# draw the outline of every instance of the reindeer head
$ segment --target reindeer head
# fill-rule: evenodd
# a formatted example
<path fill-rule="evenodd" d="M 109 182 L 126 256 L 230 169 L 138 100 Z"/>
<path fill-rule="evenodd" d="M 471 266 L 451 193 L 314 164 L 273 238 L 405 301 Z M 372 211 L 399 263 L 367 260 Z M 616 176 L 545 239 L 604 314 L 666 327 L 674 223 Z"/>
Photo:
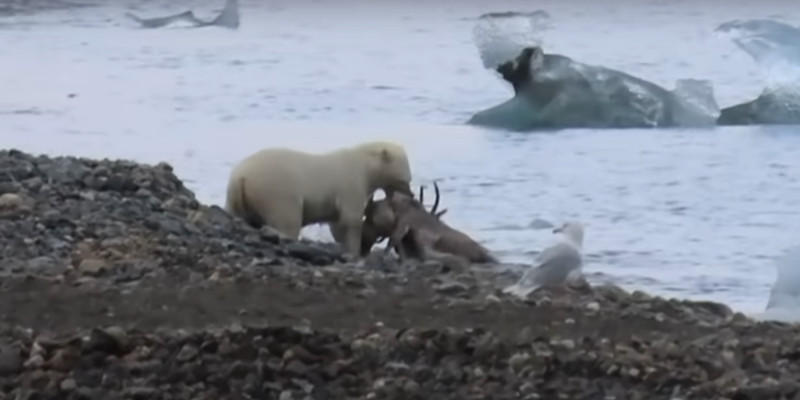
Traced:
<path fill-rule="evenodd" d="M 366 256 L 374 245 L 381 242 L 387 238 L 391 233 L 396 224 L 396 216 L 388 199 L 384 199 L 377 201 L 374 200 L 374 194 L 369 198 L 364 211 L 364 220 L 362 226 L 361 255 Z M 398 193 L 392 195 L 403 195 Z"/>
<path fill-rule="evenodd" d="M 379 237 L 389 236 L 396 223 L 397 217 L 391 203 L 388 199 L 383 199 L 376 202 L 372 196 L 369 200 L 365 209 L 365 225 L 369 225 Z M 408 197 L 408 196 L 397 192 L 391 197 L 400 196 Z"/>
<path fill-rule="evenodd" d="M 425 210 L 423 203 L 424 197 L 424 187 L 420 186 L 418 200 L 401 192 L 394 192 L 386 198 L 376 201 L 373 194 L 368 201 L 364 213 L 364 219 L 362 227 L 362 255 L 368 254 L 374 244 L 382 242 L 389 237 L 396 226 L 399 216 L 405 213 L 421 210 L 432 215 L 438 219 L 448 211 L 446 210 L 437 211 L 440 199 L 440 194 L 438 186 L 434 181 L 435 199 L 434 204 L 430 211 Z"/>

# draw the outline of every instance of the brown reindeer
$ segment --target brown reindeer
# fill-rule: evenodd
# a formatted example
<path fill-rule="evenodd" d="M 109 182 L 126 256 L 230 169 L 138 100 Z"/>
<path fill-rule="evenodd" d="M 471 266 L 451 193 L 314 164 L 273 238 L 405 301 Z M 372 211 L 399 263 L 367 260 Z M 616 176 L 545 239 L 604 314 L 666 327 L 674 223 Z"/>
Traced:
<path fill-rule="evenodd" d="M 447 225 L 441 218 L 447 210 L 437 211 L 440 198 L 438 185 L 434 182 L 435 198 L 434 204 L 430 211 L 426 210 L 423 204 L 424 192 L 421 186 L 419 200 L 401 193 L 394 193 L 391 197 L 377 201 L 370 199 L 365 210 L 364 228 L 362 232 L 362 253 L 367 254 L 375 243 L 388 237 L 389 241 L 385 251 L 395 250 L 401 260 L 408 258 L 423 260 L 439 260 L 446 264 L 455 263 L 462 266 L 472 263 L 496 262 L 495 258 L 482 246 L 467 235 Z"/>
<path fill-rule="evenodd" d="M 395 212 L 389 199 L 383 199 L 377 202 L 371 197 L 365 209 L 365 221 L 362 231 L 362 256 L 366 255 L 370 252 L 373 245 L 382 242 L 391 236 L 395 228 L 397 217 Z M 429 213 L 433 215 L 438 219 L 447 212 L 447 209 L 437 211 L 440 199 L 440 194 L 438 185 L 434 182 L 435 197 L 435 201 Z M 411 252 L 413 257 L 417 258 L 421 258 L 415 244 L 409 235 L 402 240 L 406 244 L 405 249 L 406 253 Z M 412 201 L 424 210 L 424 187 L 420 184 L 419 193 L 419 200 Z M 387 246 L 386 251 L 392 250 L 392 246 Z M 409 196 L 402 196 L 406 198 Z"/>

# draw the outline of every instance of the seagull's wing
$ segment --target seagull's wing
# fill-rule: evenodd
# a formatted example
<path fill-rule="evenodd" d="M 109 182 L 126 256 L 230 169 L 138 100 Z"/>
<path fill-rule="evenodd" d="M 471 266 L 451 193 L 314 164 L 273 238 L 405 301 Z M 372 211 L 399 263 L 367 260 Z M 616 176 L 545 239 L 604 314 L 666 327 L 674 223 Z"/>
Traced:
<path fill-rule="evenodd" d="M 570 273 L 582 267 L 582 256 L 579 250 L 572 245 L 566 242 L 560 242 L 547 248 L 541 253 L 537 259 L 537 264 L 528 269 L 517 284 L 523 287 L 535 287 L 546 285 L 553 285 L 563 283 L 567 278 Z"/>
<path fill-rule="evenodd" d="M 568 252 L 578 253 L 579 255 L 580 251 L 575 246 L 568 242 L 564 241 L 560 241 L 546 248 L 538 255 L 536 259 L 536 263 L 539 264 L 543 263 L 551 259 L 559 257 Z"/>

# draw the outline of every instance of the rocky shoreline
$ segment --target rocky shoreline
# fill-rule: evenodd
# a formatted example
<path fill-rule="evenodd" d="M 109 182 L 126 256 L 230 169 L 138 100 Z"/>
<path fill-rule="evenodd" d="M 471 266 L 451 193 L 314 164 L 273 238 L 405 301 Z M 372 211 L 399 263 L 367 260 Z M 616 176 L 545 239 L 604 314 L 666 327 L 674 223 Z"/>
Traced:
<path fill-rule="evenodd" d="M 19 399 L 363 399 L 787 399 L 800 397 L 800 329 L 795 325 L 755 322 L 721 304 L 664 299 L 611 286 L 561 288 L 538 291 L 525 301 L 505 296 L 498 289 L 516 280 L 515 274 L 492 266 L 457 272 L 435 264 L 400 265 L 376 252 L 365 260 L 351 260 L 332 244 L 285 240 L 267 229 L 253 230 L 215 206 L 201 205 L 166 164 L 151 166 L 122 161 L 36 156 L 13 150 L 0 153 L 0 398 Z"/>

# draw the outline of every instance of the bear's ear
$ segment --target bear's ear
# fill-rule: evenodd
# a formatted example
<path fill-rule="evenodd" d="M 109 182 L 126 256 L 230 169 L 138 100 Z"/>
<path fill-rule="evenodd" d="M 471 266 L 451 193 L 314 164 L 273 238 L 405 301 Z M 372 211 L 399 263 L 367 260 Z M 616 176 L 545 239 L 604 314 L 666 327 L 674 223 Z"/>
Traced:
<path fill-rule="evenodd" d="M 391 154 L 388 149 L 385 148 L 381 150 L 380 155 L 382 161 L 387 163 L 391 161 Z"/>

